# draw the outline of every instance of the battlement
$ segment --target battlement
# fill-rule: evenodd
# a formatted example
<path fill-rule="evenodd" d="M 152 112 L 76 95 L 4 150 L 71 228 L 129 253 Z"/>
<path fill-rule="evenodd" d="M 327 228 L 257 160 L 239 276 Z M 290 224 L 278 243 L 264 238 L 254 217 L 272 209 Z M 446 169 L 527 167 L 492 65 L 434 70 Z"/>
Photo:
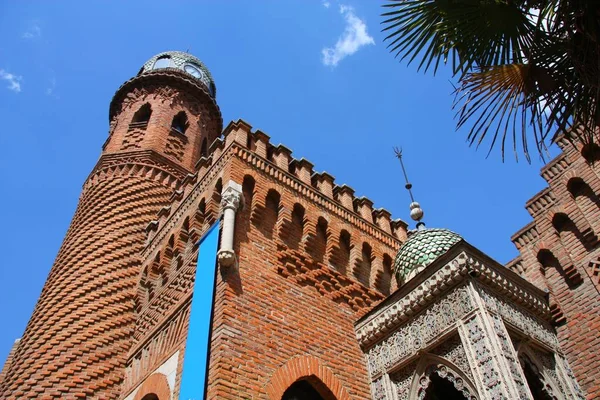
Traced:
<path fill-rule="evenodd" d="M 292 150 L 281 144 L 274 145 L 270 141 L 270 136 L 260 130 L 252 131 L 252 126 L 240 119 L 234 122 L 230 122 L 224 130 L 222 137 L 217 138 L 210 146 L 208 156 L 200 158 L 196 165 L 196 173 L 186 175 L 171 198 L 173 204 L 169 207 L 163 209 L 157 219 L 148 226 L 148 232 L 156 232 L 168 218 L 171 213 L 179 208 L 180 203 L 188 196 L 196 185 L 232 145 L 247 150 L 259 157 L 258 163 L 268 169 L 276 168 L 281 170 L 315 192 L 323 200 L 336 204 L 371 228 L 400 242 L 406 241 L 408 224 L 400 219 L 392 219 L 391 213 L 383 208 L 374 209 L 374 202 L 366 197 L 356 197 L 354 189 L 345 184 L 339 185 L 335 183 L 335 178 L 327 172 L 314 172 L 314 164 L 304 158 L 292 158 Z M 242 158 L 247 157 L 245 153 L 241 153 Z"/>

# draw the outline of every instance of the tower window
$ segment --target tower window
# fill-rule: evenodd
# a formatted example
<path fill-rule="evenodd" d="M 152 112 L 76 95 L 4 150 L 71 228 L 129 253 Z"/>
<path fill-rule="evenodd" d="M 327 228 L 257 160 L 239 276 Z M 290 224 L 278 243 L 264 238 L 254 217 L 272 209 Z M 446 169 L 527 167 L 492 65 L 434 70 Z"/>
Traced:
<path fill-rule="evenodd" d="M 152 111 L 151 107 L 149 103 L 146 103 L 140 107 L 135 113 L 132 119 L 130 127 L 144 126 L 148 124 Z"/>
<path fill-rule="evenodd" d="M 192 64 L 185 64 L 184 68 L 185 72 L 186 72 L 199 79 L 201 79 L 203 76 L 203 72 L 196 66 Z"/>
<path fill-rule="evenodd" d="M 171 67 L 171 57 L 169 56 L 163 56 L 158 58 L 155 62 L 153 66 L 153 69 L 167 68 Z"/>
<path fill-rule="evenodd" d="M 184 134 L 188 127 L 189 126 L 187 116 L 185 112 L 181 111 L 174 117 L 172 123 L 171 128 L 176 131 L 182 134 Z"/>

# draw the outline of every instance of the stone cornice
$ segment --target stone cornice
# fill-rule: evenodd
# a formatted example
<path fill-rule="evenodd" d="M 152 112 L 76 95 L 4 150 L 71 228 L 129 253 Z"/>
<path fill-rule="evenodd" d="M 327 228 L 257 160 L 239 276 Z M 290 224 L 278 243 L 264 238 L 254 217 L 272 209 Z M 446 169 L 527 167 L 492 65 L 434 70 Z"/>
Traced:
<path fill-rule="evenodd" d="M 392 329 L 424 309 L 443 293 L 468 279 L 473 279 L 501 294 L 506 298 L 520 305 L 535 315 L 545 320 L 550 319 L 550 313 L 544 292 L 540 290 L 511 271 L 492 260 L 465 242 L 461 241 L 414 278 L 360 319 L 355 323 L 355 328 L 360 345 L 365 347 L 387 335 Z"/>

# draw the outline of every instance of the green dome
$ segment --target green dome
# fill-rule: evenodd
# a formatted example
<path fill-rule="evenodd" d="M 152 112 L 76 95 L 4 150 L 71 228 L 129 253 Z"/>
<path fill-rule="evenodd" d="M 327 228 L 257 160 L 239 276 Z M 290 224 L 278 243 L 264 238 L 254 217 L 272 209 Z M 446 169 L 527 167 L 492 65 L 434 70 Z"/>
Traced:
<path fill-rule="evenodd" d="M 216 97 L 216 86 L 208 68 L 196 57 L 188 53 L 177 51 L 168 51 L 156 55 L 146 62 L 140 71 L 138 75 L 158 69 L 176 69 L 191 76 L 204 84 L 204 85 L 209 91 L 213 98 Z"/>
<path fill-rule="evenodd" d="M 409 280 L 440 256 L 445 253 L 454 245 L 462 240 L 461 236 L 447 229 L 424 229 L 414 231 L 402 245 L 399 250 L 396 256 L 394 266 L 394 272 L 400 285 Z"/>

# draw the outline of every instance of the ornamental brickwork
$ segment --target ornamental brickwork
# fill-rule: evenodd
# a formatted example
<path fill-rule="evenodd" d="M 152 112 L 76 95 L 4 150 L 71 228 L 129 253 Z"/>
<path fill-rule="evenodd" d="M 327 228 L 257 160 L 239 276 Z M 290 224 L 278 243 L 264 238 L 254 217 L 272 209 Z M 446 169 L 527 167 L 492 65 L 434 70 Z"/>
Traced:
<path fill-rule="evenodd" d="M 578 140 L 570 141 L 562 137 L 558 143 L 562 150 L 561 154 L 547 164 L 541 171 L 541 175 L 548 183 L 548 187 L 529 200 L 526 206 L 534 220 L 511 238 L 521 254 L 507 266 L 540 288 L 549 292 L 550 305 L 561 346 L 578 380 L 589 399 L 600 398 L 600 293 L 600 248 L 598 238 L 600 234 L 600 153 L 596 145 L 583 146 Z"/>
<path fill-rule="evenodd" d="M 135 341 L 135 297 L 140 275 L 141 253 L 146 242 L 146 228 L 162 207 L 166 207 L 181 181 L 193 168 L 200 156 L 201 144 L 219 135 L 221 120 L 217 105 L 190 78 L 172 71 L 133 78 L 120 88 L 111 104 L 109 136 L 99 161 L 84 184 L 78 207 L 24 334 L 4 369 L 0 389 L 0 399 L 79 398 L 117 399 L 123 382 L 127 355 Z M 171 121 L 180 112 L 186 113 L 186 126 L 178 130 Z M 178 139 L 180 151 L 169 151 L 173 138 Z"/>
<path fill-rule="evenodd" d="M 513 238 L 522 255 L 508 266 L 535 284 L 536 288 L 457 238 L 437 253 L 427 254 L 434 267 L 413 272 L 400 289 L 393 275 L 394 257 L 407 238 L 407 225 L 345 185 L 338 185 L 331 174 L 315 172 L 309 160 L 294 158 L 287 147 L 270 143 L 269 136 L 238 119 L 222 130 L 221 114 L 214 98 L 215 85 L 205 66 L 192 55 L 170 51 L 153 57 L 137 75 L 119 88 L 110 104 L 109 135 L 98 163 L 85 182 L 78 208 L 23 337 L 14 347 L 0 374 L 0 399 L 178 399 L 201 236 L 215 223 L 220 223 L 221 231 L 209 353 L 207 399 L 281 399 L 300 380 L 325 400 L 404 398 L 424 398 L 431 382 L 444 378 L 467 398 L 507 398 L 518 393 L 530 398 L 521 366 L 533 366 L 546 393 L 582 395 L 568 364 L 590 398 L 598 394 L 598 302 L 600 254 L 596 249 L 600 227 L 600 165 L 585 163 L 577 146 L 562 142 L 563 154 L 542 171 L 551 186 L 527 204 L 535 220 Z M 550 305 L 539 288 L 550 290 Z M 548 320 L 557 325 L 558 337 Z"/>
<path fill-rule="evenodd" d="M 396 288 L 391 269 L 393 257 L 406 234 L 406 225 L 401 221 L 392 221 L 388 211 L 372 209 L 373 203 L 365 198 L 355 199 L 351 187 L 337 186 L 330 175 L 313 173 L 311 164 L 304 159 L 295 160 L 284 146 L 272 146 L 267 135 L 259 131 L 252 132 L 248 124 L 240 120 L 225 129 L 223 138 L 212 143 L 208 157 L 199 161 L 196 173 L 188 176 L 174 195 L 172 205 L 163 208 L 149 225 L 137 298 L 136 343 L 130 352 L 121 396 L 127 399 L 139 397 L 145 381 L 167 359 L 179 351 L 178 371 L 172 394 L 177 398 L 197 256 L 196 240 L 221 216 L 223 189 L 230 180 L 242 185 L 243 201 L 235 220 L 234 246 L 237 262 L 234 267 L 221 268 L 217 278 L 208 382 L 208 398 L 230 399 L 249 398 L 279 399 L 290 384 L 300 379 L 308 380 L 324 398 L 364 399 L 369 397 L 368 371 L 354 334 L 353 322 L 363 313 Z"/>

